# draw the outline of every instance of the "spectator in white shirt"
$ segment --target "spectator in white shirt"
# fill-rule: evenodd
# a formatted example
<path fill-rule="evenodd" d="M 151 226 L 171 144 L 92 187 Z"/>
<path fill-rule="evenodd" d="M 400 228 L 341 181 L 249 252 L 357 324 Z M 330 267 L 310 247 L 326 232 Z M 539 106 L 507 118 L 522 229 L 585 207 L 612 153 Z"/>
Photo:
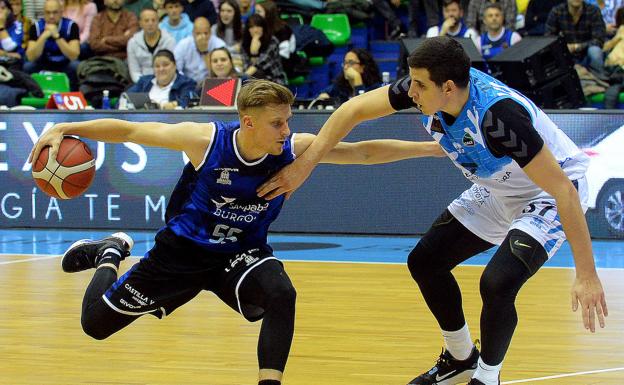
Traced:
<path fill-rule="evenodd" d="M 210 52 L 217 48 L 226 47 L 226 43 L 221 39 L 211 34 L 211 28 L 210 23 L 205 17 L 199 17 L 195 19 L 192 36 L 186 38 L 179 42 L 174 51 L 178 70 L 186 76 L 191 78 L 198 83 L 202 81 L 208 74 L 210 66 Z"/>
<path fill-rule="evenodd" d="M 480 36 L 477 31 L 467 26 L 463 20 L 464 12 L 460 0 L 443 0 L 442 5 L 442 13 L 444 20 L 439 23 L 438 25 L 430 27 L 427 31 L 426 37 L 446 36 L 457 37 L 471 38 L 477 47 Z"/>

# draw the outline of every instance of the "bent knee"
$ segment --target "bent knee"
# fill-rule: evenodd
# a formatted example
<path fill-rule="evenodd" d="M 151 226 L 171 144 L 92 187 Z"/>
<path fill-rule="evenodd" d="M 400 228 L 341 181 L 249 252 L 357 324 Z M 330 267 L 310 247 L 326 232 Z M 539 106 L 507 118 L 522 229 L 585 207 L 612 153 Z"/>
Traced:
<path fill-rule="evenodd" d="M 90 337 L 97 340 L 104 340 L 114 333 L 104 329 L 102 325 L 106 323 L 100 319 L 96 319 L 87 315 L 83 315 L 81 318 L 81 325 L 84 332 Z"/>
<path fill-rule="evenodd" d="M 420 241 L 409 254 L 407 262 L 408 268 L 414 280 L 418 281 L 424 279 L 431 275 L 432 269 L 433 254 L 430 248 L 426 246 Z"/>

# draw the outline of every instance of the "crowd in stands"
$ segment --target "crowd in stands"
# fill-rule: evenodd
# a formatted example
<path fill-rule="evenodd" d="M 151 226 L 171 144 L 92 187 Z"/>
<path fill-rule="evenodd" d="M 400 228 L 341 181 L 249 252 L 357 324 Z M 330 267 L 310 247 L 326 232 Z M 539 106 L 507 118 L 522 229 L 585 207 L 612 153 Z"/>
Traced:
<path fill-rule="evenodd" d="M 578 67 L 616 93 L 622 90 L 624 74 L 624 0 L 289 0 L 0 0 L 0 80 L 0 105 L 18 105 L 21 97 L 32 91 L 2 77 L 7 71 L 17 78 L 44 70 L 67 73 L 72 90 L 81 90 L 84 80 L 79 74 L 89 73 L 95 58 L 106 57 L 117 68 L 125 67 L 127 74 L 113 73 L 109 80 L 128 78 L 120 83 L 128 92 L 145 92 L 156 105 L 166 109 L 186 107 L 200 93 L 203 80 L 208 77 L 262 78 L 289 85 L 289 79 L 309 73 L 307 58 L 300 48 L 302 28 L 288 23 L 284 14 L 300 14 L 306 25 L 314 13 L 342 12 L 348 15 L 352 25 L 368 25 L 374 16 L 384 24 L 384 39 L 391 41 L 406 37 L 452 36 L 470 38 L 485 60 L 489 60 L 528 36 L 561 36 Z M 382 75 L 375 57 L 365 48 L 349 46 L 331 80 L 314 96 L 320 99 L 333 98 L 337 104 L 382 85 Z"/>

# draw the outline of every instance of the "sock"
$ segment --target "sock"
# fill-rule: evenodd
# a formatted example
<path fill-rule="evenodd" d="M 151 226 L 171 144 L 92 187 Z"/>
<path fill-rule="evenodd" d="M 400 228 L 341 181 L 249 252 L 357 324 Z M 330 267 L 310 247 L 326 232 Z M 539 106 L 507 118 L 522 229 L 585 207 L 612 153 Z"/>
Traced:
<path fill-rule="evenodd" d="M 499 385 L 499 379 L 502 363 L 493 366 L 485 364 L 479 356 L 478 362 L 478 366 L 473 378 L 480 380 L 484 385 Z"/>
<path fill-rule="evenodd" d="M 109 267 L 117 271 L 121 260 L 121 255 L 120 251 L 114 248 L 106 248 L 103 252 L 96 260 L 96 268 L 105 267 Z"/>
<path fill-rule="evenodd" d="M 456 331 L 446 331 L 442 330 L 442 333 L 446 350 L 457 360 L 466 360 L 470 355 L 474 346 L 470 334 L 467 324 L 465 324 L 462 328 Z"/>
<path fill-rule="evenodd" d="M 275 380 L 263 380 L 259 381 L 258 385 L 281 385 L 281 381 Z"/>

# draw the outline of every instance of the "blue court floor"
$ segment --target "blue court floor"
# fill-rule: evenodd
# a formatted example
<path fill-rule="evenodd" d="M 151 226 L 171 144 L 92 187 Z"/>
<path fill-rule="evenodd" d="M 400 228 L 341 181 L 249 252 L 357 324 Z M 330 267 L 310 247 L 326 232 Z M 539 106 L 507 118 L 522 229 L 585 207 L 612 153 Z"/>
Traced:
<path fill-rule="evenodd" d="M 275 251 L 275 255 L 283 260 L 369 263 L 404 263 L 410 250 L 416 244 L 418 237 L 363 236 L 333 235 L 270 234 L 269 241 Z M 61 254 L 76 240 L 86 238 L 101 238 L 111 233 L 107 231 L 75 230 L 44 230 L 23 229 L 19 230 L 0 230 L 0 255 L 21 255 L 25 257 L 55 255 Z M 593 246 L 597 268 L 624 268 L 624 241 L 608 240 L 593 240 Z M 143 256 L 153 245 L 154 232 L 142 232 L 128 231 L 135 241 L 135 245 L 132 256 Z M 569 246 L 566 242 L 561 249 L 545 266 L 551 267 L 573 267 L 573 259 Z M 483 265 L 488 261 L 495 249 L 492 249 L 469 260 L 464 264 L 475 265 Z"/>

